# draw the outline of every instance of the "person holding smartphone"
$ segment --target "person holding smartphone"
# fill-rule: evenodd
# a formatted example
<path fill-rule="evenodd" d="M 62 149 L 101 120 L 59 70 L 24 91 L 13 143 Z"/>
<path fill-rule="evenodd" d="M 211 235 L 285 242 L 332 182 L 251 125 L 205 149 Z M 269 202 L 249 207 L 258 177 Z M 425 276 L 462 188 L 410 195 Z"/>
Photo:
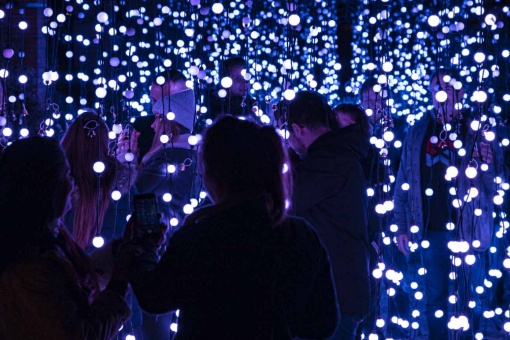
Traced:
<path fill-rule="evenodd" d="M 135 187 L 139 194 L 154 194 L 156 199 L 159 213 L 170 235 L 181 226 L 185 215 L 183 207 L 191 202 L 192 198 L 198 199 L 200 187 L 200 179 L 197 173 L 196 150 L 188 141 L 193 131 L 195 116 L 195 102 L 194 91 L 187 87 L 186 78 L 180 71 L 174 69 L 163 72 L 155 77 L 150 90 L 153 103 L 154 120 L 150 126 L 154 131 L 154 136 L 151 146 L 142 158 L 138 169 L 139 173 Z M 146 313 L 142 315 L 144 337 L 151 339 L 168 339 L 170 335 L 170 325 L 176 318 L 170 314 L 155 316 Z"/>
<path fill-rule="evenodd" d="M 157 242 L 151 237 L 143 237 L 138 242 L 143 245 L 144 251 L 132 266 L 130 281 L 141 307 L 150 313 L 164 313 L 180 309 L 177 339 L 291 339 L 297 337 L 304 339 L 328 339 L 338 325 L 338 308 L 328 255 L 313 228 L 302 219 L 287 216 L 290 193 L 290 173 L 288 159 L 279 136 L 272 127 L 261 127 L 252 122 L 226 116 L 221 118 L 206 131 L 200 150 L 200 169 L 213 205 L 198 210 L 189 216 L 182 227 L 170 239 L 167 251 L 158 262 Z"/>

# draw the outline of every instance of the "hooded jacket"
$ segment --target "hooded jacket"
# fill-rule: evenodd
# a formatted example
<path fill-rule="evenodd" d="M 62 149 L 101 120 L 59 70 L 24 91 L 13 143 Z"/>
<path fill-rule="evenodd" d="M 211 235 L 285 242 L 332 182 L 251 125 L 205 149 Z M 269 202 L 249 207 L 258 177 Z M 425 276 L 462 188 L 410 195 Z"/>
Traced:
<path fill-rule="evenodd" d="M 341 313 L 361 316 L 368 313 L 370 301 L 366 207 L 366 178 L 359 160 L 367 157 L 368 145 L 357 141 L 348 130 L 339 129 L 322 135 L 310 145 L 304 158 L 295 170 L 293 205 L 294 212 L 312 224 L 316 229 L 330 255 L 334 279 Z"/>

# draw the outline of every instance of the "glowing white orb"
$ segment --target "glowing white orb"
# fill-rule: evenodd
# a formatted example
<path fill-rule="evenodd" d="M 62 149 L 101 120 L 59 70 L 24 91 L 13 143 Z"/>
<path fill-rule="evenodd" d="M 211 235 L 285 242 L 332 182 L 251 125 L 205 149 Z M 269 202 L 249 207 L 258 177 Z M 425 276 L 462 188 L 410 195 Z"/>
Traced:
<path fill-rule="evenodd" d="M 291 14 L 293 15 L 290 15 L 288 21 L 290 25 L 295 26 L 299 25 L 300 23 L 300 19 L 299 15 L 295 14 Z"/>
<path fill-rule="evenodd" d="M 105 169 L 105 164 L 103 163 L 104 162 L 98 161 L 93 164 L 93 169 L 96 173 L 101 174 Z"/>
<path fill-rule="evenodd" d="M 99 12 L 97 15 L 97 21 L 104 24 L 105 23 L 108 21 L 108 14 L 105 12 Z"/>
<path fill-rule="evenodd" d="M 167 167 L 167 169 L 168 173 L 172 173 L 171 174 L 176 172 L 176 170 L 177 170 L 175 165 L 173 164 L 169 164 Z"/>
<path fill-rule="evenodd" d="M 227 76 L 221 79 L 221 85 L 225 88 L 230 88 L 232 86 L 233 82 L 232 78 L 231 78 Z"/>
<path fill-rule="evenodd" d="M 175 113 L 171 111 L 167 113 L 166 118 L 171 121 L 175 119 Z"/>
<path fill-rule="evenodd" d="M 448 97 L 447 93 L 445 91 L 441 90 L 435 94 L 435 96 L 436 100 L 440 103 L 442 103 L 446 101 Z"/>
<path fill-rule="evenodd" d="M 97 236 L 93 238 L 92 242 L 93 246 L 97 248 L 101 248 L 104 244 L 105 243 L 104 239 L 100 236 Z"/>
<path fill-rule="evenodd" d="M 111 197 L 114 201 L 118 201 L 121 197 L 122 196 L 120 191 L 118 190 L 114 190 L 113 192 L 112 190 Z"/>
<path fill-rule="evenodd" d="M 223 4 L 221 3 L 214 3 L 212 6 L 212 11 L 216 14 L 221 14 L 223 12 L 224 8 Z"/>
<path fill-rule="evenodd" d="M 132 152 L 127 152 L 124 157 L 126 158 L 124 159 L 128 162 L 132 162 L 133 161 L 135 156 L 134 155 Z"/>
<path fill-rule="evenodd" d="M 436 15 L 431 15 L 427 20 L 429 25 L 434 28 L 435 27 L 437 27 L 441 22 L 440 18 Z"/>
<path fill-rule="evenodd" d="M 169 142 L 169 136 L 165 134 L 164 134 L 160 136 L 160 142 L 163 144 L 165 144 Z"/>

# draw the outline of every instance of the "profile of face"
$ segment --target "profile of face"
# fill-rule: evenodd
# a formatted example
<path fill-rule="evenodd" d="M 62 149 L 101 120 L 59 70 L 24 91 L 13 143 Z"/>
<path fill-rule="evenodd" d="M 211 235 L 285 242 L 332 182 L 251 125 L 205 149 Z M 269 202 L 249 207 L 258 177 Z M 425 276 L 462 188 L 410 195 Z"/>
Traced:
<path fill-rule="evenodd" d="M 162 114 L 164 113 L 155 113 L 155 118 L 152 124 L 151 123 L 151 127 L 154 131 L 156 136 L 160 136 L 163 132 L 165 123 L 164 120 L 167 118 Z"/>
<path fill-rule="evenodd" d="M 382 118 L 382 99 L 380 93 L 381 92 L 377 93 L 371 88 L 361 93 L 361 103 L 363 107 L 364 107 L 370 122 L 374 123 L 378 121 Z"/>
<path fill-rule="evenodd" d="M 456 81 L 450 76 L 444 73 L 440 73 L 439 75 L 432 78 L 430 84 L 433 103 L 438 115 L 438 119 L 445 122 L 449 122 L 458 116 L 462 108 L 462 99 L 464 95 L 464 89 L 462 88 L 456 90 L 454 86 Z"/>
<path fill-rule="evenodd" d="M 229 90 L 230 95 L 240 97 L 245 96 L 248 90 L 248 81 L 246 81 L 243 75 L 245 68 L 239 65 L 229 68 L 228 76 L 232 79 L 232 85 Z"/>
<path fill-rule="evenodd" d="M 307 149 L 303 140 L 302 131 L 303 127 L 297 126 L 297 124 L 293 124 L 293 125 L 289 130 L 289 136 L 288 140 L 289 146 L 293 149 L 295 153 L 302 157 L 306 155 Z"/>

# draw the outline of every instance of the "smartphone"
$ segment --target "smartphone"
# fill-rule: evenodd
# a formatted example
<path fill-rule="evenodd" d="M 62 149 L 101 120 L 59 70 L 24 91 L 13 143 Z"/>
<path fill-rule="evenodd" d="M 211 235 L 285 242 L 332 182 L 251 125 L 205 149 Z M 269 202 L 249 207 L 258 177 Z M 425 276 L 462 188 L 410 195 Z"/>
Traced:
<path fill-rule="evenodd" d="M 135 195 L 133 199 L 134 199 L 134 208 L 139 229 L 141 231 L 145 234 L 149 234 L 158 233 L 160 230 L 160 225 L 158 209 L 156 196 L 152 193 L 148 193 L 150 194 Z"/>

